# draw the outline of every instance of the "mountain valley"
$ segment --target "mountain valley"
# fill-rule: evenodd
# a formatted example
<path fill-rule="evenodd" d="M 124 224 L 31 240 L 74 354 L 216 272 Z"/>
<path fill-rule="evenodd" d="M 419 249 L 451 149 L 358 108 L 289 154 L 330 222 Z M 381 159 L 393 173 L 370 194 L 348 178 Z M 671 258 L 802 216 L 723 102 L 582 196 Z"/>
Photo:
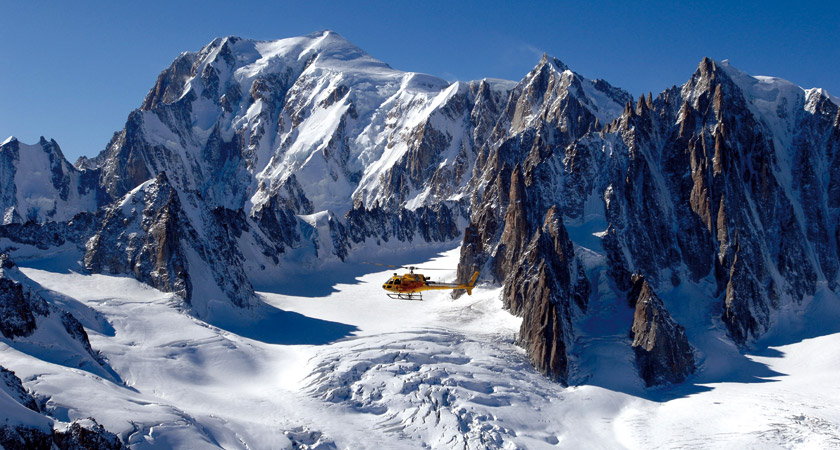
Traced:
<path fill-rule="evenodd" d="M 750 76 L 726 62 L 703 58 L 685 84 L 636 98 L 620 88 L 578 74 L 548 54 L 519 82 L 491 79 L 451 83 L 433 76 L 394 70 L 330 30 L 276 41 L 218 38 L 197 52 L 184 52 L 161 74 L 144 100 L 99 155 L 70 164 L 52 139 L 29 145 L 10 137 L 0 145 L 0 254 L 0 365 L 4 368 L 0 399 L 6 412 L 0 442 L 4 448 L 83 448 L 93 438 L 98 446 L 222 448 L 409 448 L 703 447 L 709 438 L 732 447 L 840 446 L 840 415 L 834 413 L 840 310 L 840 100 L 821 89 L 804 89 L 779 78 Z M 475 270 L 481 273 L 474 295 L 432 294 L 419 303 L 387 299 L 379 286 L 391 273 L 366 263 L 446 267 L 439 280 L 465 282 Z"/>

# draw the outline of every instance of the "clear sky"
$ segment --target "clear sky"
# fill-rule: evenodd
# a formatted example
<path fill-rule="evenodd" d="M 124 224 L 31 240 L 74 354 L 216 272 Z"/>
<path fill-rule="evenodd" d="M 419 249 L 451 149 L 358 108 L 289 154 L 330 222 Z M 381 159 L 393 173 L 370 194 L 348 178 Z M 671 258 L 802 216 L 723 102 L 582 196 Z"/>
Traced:
<path fill-rule="evenodd" d="M 81 155 L 93 156 L 103 149 L 114 132 L 122 128 L 129 112 L 139 106 L 158 75 L 181 51 L 196 51 L 216 37 L 230 35 L 266 40 L 297 36 L 325 29 L 334 30 L 377 58 L 400 70 L 433 74 L 452 81 L 490 77 L 520 80 L 537 62 L 543 52 L 560 59 L 573 70 L 589 78 L 602 78 L 635 94 L 656 92 L 686 82 L 703 56 L 724 60 L 751 74 L 779 76 L 807 88 L 819 86 L 840 97 L 840 1 L 595 1 L 386 1 L 364 2 L 311 0 L 293 1 L 210 0 L 202 1 L 84 1 L 0 0 L 0 141 L 12 134 L 27 143 L 35 143 L 41 135 L 55 139 L 71 162 Z"/>

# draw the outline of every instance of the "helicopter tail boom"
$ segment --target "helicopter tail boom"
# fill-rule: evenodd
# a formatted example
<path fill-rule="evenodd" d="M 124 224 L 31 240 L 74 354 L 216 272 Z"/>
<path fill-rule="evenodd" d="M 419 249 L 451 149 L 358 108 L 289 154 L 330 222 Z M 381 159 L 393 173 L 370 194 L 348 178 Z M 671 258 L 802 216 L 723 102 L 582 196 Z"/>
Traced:
<path fill-rule="evenodd" d="M 446 283 L 436 282 L 430 281 L 419 290 L 434 290 L 457 289 L 464 289 L 467 291 L 468 295 L 472 295 L 472 290 L 475 286 L 479 273 L 477 270 L 473 275 L 470 280 L 468 284 Z"/>

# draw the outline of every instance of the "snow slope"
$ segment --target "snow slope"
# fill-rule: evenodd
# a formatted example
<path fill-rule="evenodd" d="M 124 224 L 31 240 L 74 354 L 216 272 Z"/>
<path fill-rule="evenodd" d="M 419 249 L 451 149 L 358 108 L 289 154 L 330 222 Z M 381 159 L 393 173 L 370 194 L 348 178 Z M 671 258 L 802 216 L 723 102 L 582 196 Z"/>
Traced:
<path fill-rule="evenodd" d="M 379 284 L 392 272 L 350 273 L 348 268 L 322 272 L 320 280 L 292 294 L 263 293 L 265 304 L 247 326 L 237 318 L 211 325 L 182 313 L 172 297 L 125 277 L 78 274 L 61 267 L 33 263 L 22 271 L 45 288 L 75 300 L 105 317 L 111 327 L 87 326 L 90 340 L 124 381 L 123 385 L 80 369 L 47 363 L 0 343 L 0 364 L 16 372 L 28 389 L 48 398 L 47 409 L 52 416 L 64 422 L 91 416 L 136 448 L 290 448 L 295 443 L 315 448 L 685 448 L 826 448 L 840 446 L 840 410 L 834 407 L 840 399 L 840 332 L 827 320 L 825 329 L 811 331 L 824 336 L 773 342 L 754 354 L 729 356 L 730 360 L 707 361 L 700 373 L 681 386 L 648 390 L 638 386 L 605 387 L 611 378 L 632 378 L 631 373 L 601 373 L 600 383 L 565 388 L 537 374 L 513 341 L 520 321 L 501 310 L 498 288 L 479 287 L 472 296 L 452 300 L 447 293 L 427 294 L 424 302 L 394 301 L 384 297 Z M 838 317 L 840 312 L 830 297 L 819 297 L 811 304 L 813 317 Z M 427 261 L 404 261 L 432 267 L 456 267 L 458 248 Z M 433 279 L 452 280 L 454 272 L 434 272 Z"/>

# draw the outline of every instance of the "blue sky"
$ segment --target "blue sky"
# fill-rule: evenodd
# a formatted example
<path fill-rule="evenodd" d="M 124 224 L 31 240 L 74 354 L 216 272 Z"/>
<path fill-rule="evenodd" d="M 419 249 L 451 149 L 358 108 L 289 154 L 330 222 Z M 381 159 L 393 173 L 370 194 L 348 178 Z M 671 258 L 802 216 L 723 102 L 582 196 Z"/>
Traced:
<path fill-rule="evenodd" d="M 217 36 L 235 35 L 255 39 L 279 39 L 331 28 L 395 69 L 428 73 L 454 81 L 492 77 L 519 80 L 536 64 L 543 51 L 560 59 L 577 72 L 589 78 L 602 78 L 637 95 L 685 83 L 704 55 L 717 60 L 729 59 L 733 65 L 751 74 L 780 76 L 804 87 L 822 87 L 840 97 L 840 3 L 836 1 L 790 2 L 771 1 L 755 2 L 691 1 L 673 2 L 563 1 L 407 2 L 398 0 L 377 2 L 303 1 L 83 1 L 67 2 L 0 0 L 0 59 L 0 141 L 11 134 L 30 144 L 42 135 L 56 140 L 71 161 L 82 155 L 93 156 L 105 147 L 114 131 L 121 129 L 129 112 L 139 106 L 158 75 L 182 51 L 196 51 Z"/>

